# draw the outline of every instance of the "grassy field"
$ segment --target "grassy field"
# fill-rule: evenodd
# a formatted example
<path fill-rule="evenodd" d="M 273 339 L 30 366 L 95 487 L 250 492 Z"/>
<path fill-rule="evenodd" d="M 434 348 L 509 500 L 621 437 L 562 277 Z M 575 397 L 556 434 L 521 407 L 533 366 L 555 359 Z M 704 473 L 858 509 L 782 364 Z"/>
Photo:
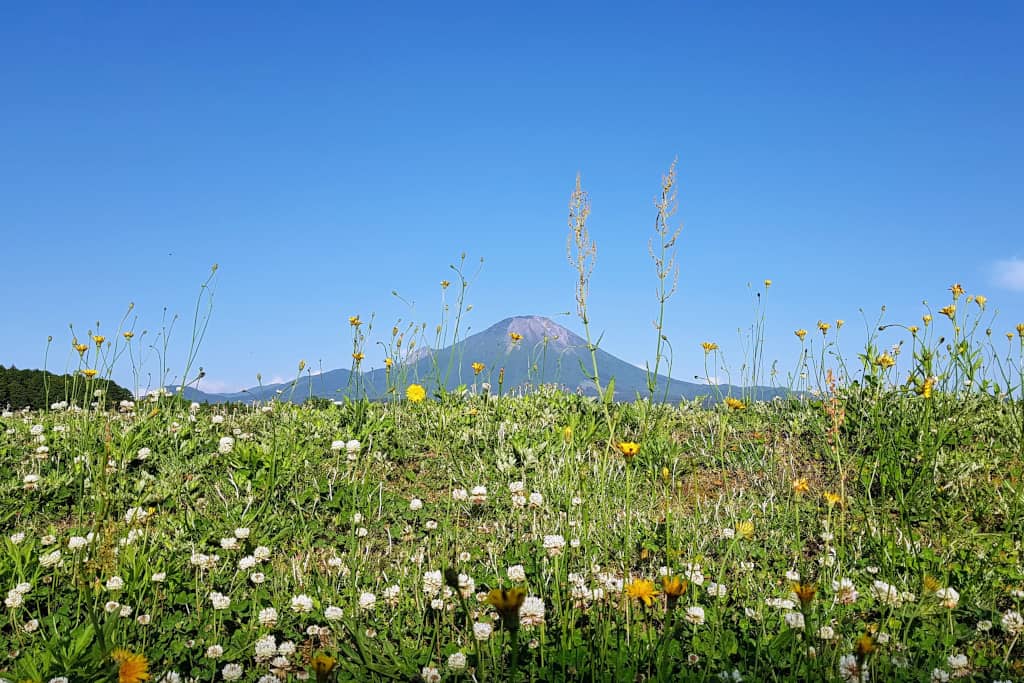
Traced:
<path fill-rule="evenodd" d="M 317 678 L 321 680 L 868 680 L 1020 680 L 1024 676 L 1022 538 L 1021 404 L 982 394 L 918 393 L 860 386 L 805 400 L 706 409 L 639 402 L 609 406 L 618 439 L 610 444 L 602 402 L 551 390 L 512 399 L 470 391 L 416 400 L 306 407 L 284 403 L 227 409 L 191 406 L 166 395 L 113 411 L 79 410 L 3 414 L 0 442 L 0 498 L 6 619 L 0 633 L 0 669 L 9 680 L 144 680 L 256 680 Z"/>

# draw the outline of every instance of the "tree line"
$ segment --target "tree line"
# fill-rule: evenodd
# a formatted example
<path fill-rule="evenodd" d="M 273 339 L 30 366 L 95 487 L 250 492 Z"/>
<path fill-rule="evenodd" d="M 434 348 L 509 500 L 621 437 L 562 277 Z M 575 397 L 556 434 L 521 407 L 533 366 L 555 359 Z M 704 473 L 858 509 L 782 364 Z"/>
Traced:
<path fill-rule="evenodd" d="M 96 378 L 89 380 L 80 375 L 59 375 L 43 370 L 20 370 L 13 366 L 8 368 L 0 364 L 0 408 L 20 409 L 24 408 L 41 409 L 46 408 L 55 403 L 66 401 L 71 405 L 80 405 L 97 400 L 94 393 L 99 390 L 107 405 L 116 404 L 120 401 L 133 399 L 131 392 L 109 380 Z"/>

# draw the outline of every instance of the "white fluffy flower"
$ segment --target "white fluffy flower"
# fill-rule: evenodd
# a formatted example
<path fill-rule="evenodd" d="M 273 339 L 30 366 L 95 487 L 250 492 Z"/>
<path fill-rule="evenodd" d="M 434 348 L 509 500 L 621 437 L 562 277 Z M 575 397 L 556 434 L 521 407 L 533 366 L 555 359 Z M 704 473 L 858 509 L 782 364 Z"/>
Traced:
<path fill-rule="evenodd" d="M 238 680 L 242 677 L 243 671 L 243 667 L 236 663 L 229 663 L 224 666 L 222 670 L 222 675 L 225 681 L 233 681 Z"/>
<path fill-rule="evenodd" d="M 423 503 L 421 499 L 417 498 L 414 498 L 410 501 L 409 508 L 412 511 L 417 511 L 422 509 Z"/>
<path fill-rule="evenodd" d="M 345 449 L 345 440 L 333 440 L 330 446 L 330 450 L 337 452 Z"/>
<path fill-rule="evenodd" d="M 58 564 L 61 560 L 62 555 L 60 550 L 55 550 L 47 554 L 40 556 L 39 561 L 40 565 L 44 567 L 50 567 Z"/>
<path fill-rule="evenodd" d="M 705 614 L 703 608 L 699 606 L 686 607 L 685 616 L 686 621 L 692 624 L 701 625 L 705 623 Z"/>
<path fill-rule="evenodd" d="M 859 594 L 852 580 L 848 578 L 841 578 L 840 580 L 832 582 L 832 587 L 836 594 L 835 598 L 838 603 L 846 605 L 853 604 L 858 599 Z"/>
<path fill-rule="evenodd" d="M 526 574 L 523 565 L 519 564 L 508 567 L 507 574 L 510 581 L 517 582 L 522 582 L 526 581 Z"/>
<path fill-rule="evenodd" d="M 487 499 L 487 487 L 482 485 L 473 487 L 470 492 L 470 502 L 479 505 L 485 503 Z"/>
<path fill-rule="evenodd" d="M 426 666 L 421 669 L 421 677 L 425 683 L 440 683 L 441 679 L 441 675 L 439 671 L 436 667 Z"/>
<path fill-rule="evenodd" d="M 292 611 L 299 613 L 302 612 L 312 612 L 313 604 L 312 598 L 305 594 L 300 594 L 292 597 L 290 603 Z"/>
<path fill-rule="evenodd" d="M 958 603 L 960 596 L 958 592 L 953 587 L 948 587 L 944 588 L 941 588 L 934 593 L 942 606 L 948 609 L 955 609 Z"/>
<path fill-rule="evenodd" d="M 227 454 L 232 452 L 235 444 L 235 439 L 230 436 L 226 436 L 219 439 L 218 448 L 218 452 L 222 454 Z"/>
<path fill-rule="evenodd" d="M 855 656 L 851 654 L 846 654 L 841 657 L 839 663 L 839 669 L 840 675 L 846 683 L 861 683 L 868 680 L 868 670 L 862 670 Z"/>
<path fill-rule="evenodd" d="M 801 612 L 791 611 L 785 613 L 784 618 L 785 622 L 789 628 L 797 630 L 803 630 L 805 627 L 805 621 L 804 616 Z"/>
<path fill-rule="evenodd" d="M 278 620 L 278 614 L 276 609 L 272 607 L 260 609 L 258 616 L 258 620 L 261 626 L 267 627 L 271 627 L 275 626 Z"/>
<path fill-rule="evenodd" d="M 376 596 L 371 592 L 362 592 L 359 598 L 359 608 L 366 610 L 370 610 L 374 609 L 376 602 Z"/>
<path fill-rule="evenodd" d="M 343 617 L 343 612 L 342 608 L 335 606 L 328 606 L 324 612 L 324 617 L 329 621 L 340 621 Z"/>
<path fill-rule="evenodd" d="M 85 537 L 79 536 L 71 536 L 68 542 L 68 549 L 74 551 L 82 548 L 88 545 L 88 541 Z"/>
<path fill-rule="evenodd" d="M 120 590 L 124 588 L 124 582 L 122 578 L 115 575 L 108 579 L 105 585 L 106 590 L 111 591 L 116 591 Z"/>
<path fill-rule="evenodd" d="M 1019 611 L 1009 610 L 1003 614 L 1001 621 L 1002 628 L 1009 634 L 1014 635 L 1018 635 L 1024 632 L 1024 618 Z"/>
<path fill-rule="evenodd" d="M 210 645 L 206 651 L 205 656 L 210 659 L 215 659 L 220 658 L 223 654 L 223 647 L 219 645 Z"/>
<path fill-rule="evenodd" d="M 545 623 L 545 605 L 542 598 L 535 596 L 528 596 L 524 600 L 519 610 L 519 618 L 521 626 L 528 628 L 541 625 Z"/>
<path fill-rule="evenodd" d="M 563 535 L 545 535 L 543 541 L 543 545 L 549 556 L 554 557 L 561 554 L 565 545 L 565 541 Z"/>
<path fill-rule="evenodd" d="M 230 606 L 231 600 L 228 596 L 216 591 L 211 591 L 208 596 L 215 610 L 221 610 L 226 609 Z"/>
<path fill-rule="evenodd" d="M 456 652 L 448 656 L 447 664 L 448 668 L 454 672 L 458 673 L 466 669 L 467 665 L 467 658 L 465 654 L 461 652 Z"/>
<path fill-rule="evenodd" d="M 443 585 L 443 578 L 441 570 L 425 572 L 423 578 L 423 593 L 428 596 L 434 596 L 438 594 Z"/>
<path fill-rule="evenodd" d="M 473 634 L 475 639 L 482 642 L 488 640 L 491 636 L 493 629 L 492 625 L 490 623 L 480 622 L 475 622 L 473 625 Z"/>

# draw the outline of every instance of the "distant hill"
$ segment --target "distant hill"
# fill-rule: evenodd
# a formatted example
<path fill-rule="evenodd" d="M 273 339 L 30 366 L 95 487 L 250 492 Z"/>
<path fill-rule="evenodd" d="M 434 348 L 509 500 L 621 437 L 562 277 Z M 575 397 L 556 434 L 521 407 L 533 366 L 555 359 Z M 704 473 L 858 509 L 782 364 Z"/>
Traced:
<path fill-rule="evenodd" d="M 559 384 L 567 390 L 595 395 L 593 383 L 588 376 L 591 360 L 585 339 L 547 318 L 539 316 L 519 316 L 507 318 L 442 350 L 419 350 L 419 357 L 404 366 L 392 368 L 393 378 L 404 376 L 406 384 L 416 382 L 432 389 L 442 384 L 449 389 L 488 381 L 497 392 L 500 369 L 504 368 L 504 392 L 545 383 Z M 356 395 L 353 386 L 359 378 L 369 398 L 382 398 L 386 396 L 387 374 L 382 367 L 355 378 L 349 370 L 339 369 L 317 375 L 300 377 L 297 382 L 251 387 L 240 392 L 217 394 L 186 388 L 184 397 L 197 402 L 241 402 L 264 401 L 275 397 L 300 402 L 311 396 L 340 399 L 349 394 Z M 599 349 L 596 353 L 602 384 L 615 377 L 615 400 L 625 401 L 648 395 L 646 371 Z M 739 395 L 743 391 L 740 387 L 724 385 L 715 387 L 658 376 L 657 399 L 666 395 L 670 402 L 720 395 Z M 785 394 L 785 390 L 759 387 L 746 391 L 761 401 Z M 475 362 L 483 363 L 486 369 L 476 378 L 471 366 Z M 512 334 L 522 337 L 514 341 Z"/>
<path fill-rule="evenodd" d="M 91 393 L 98 389 L 104 389 L 108 405 L 133 398 L 131 392 L 110 381 L 102 379 L 95 379 L 88 383 L 83 376 L 59 375 L 46 371 L 36 369 L 20 370 L 14 367 L 8 368 L 0 365 L 0 408 L 7 406 L 13 409 L 29 408 L 42 409 L 59 402 L 68 401 L 80 406 L 86 401 L 91 402 L 96 399 Z M 87 388 L 90 393 L 86 395 Z"/>

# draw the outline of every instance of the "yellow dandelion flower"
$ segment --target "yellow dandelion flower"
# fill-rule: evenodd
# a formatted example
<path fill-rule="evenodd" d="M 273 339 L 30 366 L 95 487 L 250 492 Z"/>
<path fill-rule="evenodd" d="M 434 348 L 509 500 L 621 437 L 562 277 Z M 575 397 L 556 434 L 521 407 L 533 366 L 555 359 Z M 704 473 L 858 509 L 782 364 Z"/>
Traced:
<path fill-rule="evenodd" d="M 719 349 L 719 345 L 717 343 L 704 341 L 702 344 L 702 347 L 705 353 L 707 354 Z"/>
<path fill-rule="evenodd" d="M 131 340 L 134 336 L 134 332 L 132 331 L 127 331 L 123 332 L 123 335 L 126 340 Z"/>
<path fill-rule="evenodd" d="M 362 361 L 365 357 L 363 353 L 361 352 L 356 352 L 352 354 L 353 359 L 358 363 Z"/>
<path fill-rule="evenodd" d="M 136 653 L 132 653 L 124 649 L 115 649 L 111 654 L 111 658 L 119 665 L 118 674 L 118 683 L 140 683 L 149 679 L 150 675 L 148 672 L 148 663 L 144 655 Z"/>
<path fill-rule="evenodd" d="M 564 441 L 568 443 L 572 441 L 573 435 L 573 430 L 572 426 L 565 426 L 562 431 L 562 436 Z"/>
<path fill-rule="evenodd" d="M 874 363 L 881 368 L 886 369 L 893 367 L 897 361 L 887 352 L 884 352 L 875 358 Z"/>
<path fill-rule="evenodd" d="M 804 340 L 807 334 L 807 330 L 805 329 L 799 329 L 794 331 L 794 334 L 802 341 Z"/>
<path fill-rule="evenodd" d="M 793 592 L 796 596 L 802 607 L 806 607 L 813 599 L 816 593 L 816 587 L 814 584 L 794 583 L 792 587 Z"/>
<path fill-rule="evenodd" d="M 494 607 L 505 625 L 510 628 L 519 623 L 518 613 L 525 600 L 526 593 L 523 589 L 517 588 L 508 589 L 500 588 L 489 591 L 486 599 L 487 603 Z"/>
<path fill-rule="evenodd" d="M 920 329 L 916 326 L 911 325 L 907 328 L 911 333 L 912 335 L 916 336 L 919 330 Z"/>
<path fill-rule="evenodd" d="M 842 328 L 845 323 L 845 320 L 841 319 L 837 319 L 836 322 L 836 326 L 837 330 Z"/>
<path fill-rule="evenodd" d="M 955 300 L 957 299 L 965 293 L 965 291 L 961 284 L 955 283 L 949 288 Z"/>
<path fill-rule="evenodd" d="M 823 321 L 819 320 L 817 324 L 818 329 L 822 332 L 823 336 L 826 335 L 831 327 L 831 324 Z"/>
<path fill-rule="evenodd" d="M 94 342 L 97 346 L 101 346 L 104 342 L 106 340 L 105 336 L 101 335 L 93 335 L 93 338 L 92 336 Z"/>
<path fill-rule="evenodd" d="M 956 306 L 952 304 L 940 309 L 940 313 L 946 316 L 951 320 L 953 320 L 955 316 L 956 310 Z"/>
<path fill-rule="evenodd" d="M 95 377 L 99 372 L 95 369 L 84 369 L 80 372 L 87 378 L 91 379 Z"/>
<path fill-rule="evenodd" d="M 688 588 L 688 582 L 676 576 L 664 576 L 662 579 L 662 586 L 664 594 L 668 597 L 670 601 L 674 598 L 677 599 L 685 593 Z"/>
<path fill-rule="evenodd" d="M 984 309 L 986 305 L 987 301 L 987 297 L 983 295 L 976 295 L 974 299 L 979 308 Z"/>
<path fill-rule="evenodd" d="M 926 314 L 922 316 L 922 320 L 925 326 L 928 326 L 931 322 L 933 318 L 931 314 Z"/>
<path fill-rule="evenodd" d="M 869 634 L 865 633 L 858 637 L 855 646 L 855 651 L 858 657 L 862 659 L 873 652 L 875 649 L 875 642 Z"/>
<path fill-rule="evenodd" d="M 420 384 L 410 384 L 406 391 L 406 396 L 409 401 L 415 403 L 423 401 L 426 396 L 426 391 Z"/>
<path fill-rule="evenodd" d="M 732 397 L 726 397 L 724 400 L 724 404 L 731 410 L 740 410 L 745 409 L 746 405 L 742 400 L 736 399 Z"/>
<path fill-rule="evenodd" d="M 658 593 L 652 581 L 645 579 L 637 579 L 624 587 L 629 598 L 641 601 L 648 607 L 652 606 L 654 600 Z"/>
<path fill-rule="evenodd" d="M 620 442 L 616 445 L 624 457 L 628 459 L 633 457 L 638 453 L 640 446 L 637 442 Z"/>
<path fill-rule="evenodd" d="M 440 283 L 442 289 L 447 289 L 450 285 L 450 281 L 446 280 L 442 280 Z"/>
<path fill-rule="evenodd" d="M 939 581 L 930 575 L 927 574 L 923 577 L 922 582 L 923 590 L 927 593 L 934 593 L 942 587 Z"/>
<path fill-rule="evenodd" d="M 471 366 L 473 370 L 475 375 L 479 375 L 486 367 L 483 363 L 479 362 L 474 362 Z"/>
<path fill-rule="evenodd" d="M 765 288 L 770 288 L 770 287 L 772 284 L 772 280 L 770 279 L 766 279 L 765 278 L 764 283 Z"/>
<path fill-rule="evenodd" d="M 792 482 L 792 488 L 794 492 L 799 495 L 804 494 L 808 492 L 810 487 L 808 479 L 805 477 L 801 477 L 796 479 Z"/>
<path fill-rule="evenodd" d="M 1016 326 L 1017 333 L 1022 339 L 1024 339 L 1024 323 L 1021 323 Z"/>
<path fill-rule="evenodd" d="M 362 322 L 359 315 L 349 316 L 349 324 L 354 327 L 361 326 Z"/>
<path fill-rule="evenodd" d="M 316 674 L 318 683 L 322 683 L 328 680 L 328 676 L 337 664 L 335 659 L 321 652 L 314 656 L 310 662 Z"/>
<path fill-rule="evenodd" d="M 394 362 L 392 358 L 388 357 L 384 359 L 384 364 L 387 370 L 390 370 L 393 365 Z"/>
<path fill-rule="evenodd" d="M 516 332 L 511 332 L 510 331 L 509 336 L 513 342 L 518 342 L 522 340 L 523 336 L 520 334 Z"/>
<path fill-rule="evenodd" d="M 830 507 L 842 504 L 842 499 L 840 495 L 836 493 L 830 491 L 826 491 L 822 494 L 824 498 Z"/>
<path fill-rule="evenodd" d="M 922 396 L 927 399 L 929 399 L 933 396 L 934 387 L 938 379 L 934 376 L 930 377 L 926 378 L 922 386 Z"/>
<path fill-rule="evenodd" d="M 735 526 L 736 535 L 740 538 L 748 540 L 754 537 L 755 526 L 752 520 L 746 520 L 738 522 Z"/>
<path fill-rule="evenodd" d="M 75 344 L 74 349 L 82 356 L 89 349 L 88 345 L 84 344 Z"/>

